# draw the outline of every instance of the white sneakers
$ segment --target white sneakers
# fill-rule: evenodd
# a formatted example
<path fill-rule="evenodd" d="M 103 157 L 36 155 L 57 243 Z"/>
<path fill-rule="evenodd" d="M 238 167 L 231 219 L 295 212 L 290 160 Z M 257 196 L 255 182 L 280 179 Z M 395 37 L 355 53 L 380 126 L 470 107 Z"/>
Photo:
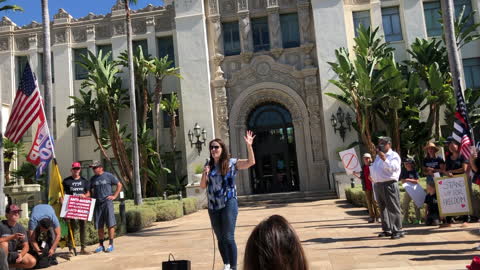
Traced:
<path fill-rule="evenodd" d="M 225 264 L 223 270 L 230 270 L 230 265 L 229 264 Z"/>

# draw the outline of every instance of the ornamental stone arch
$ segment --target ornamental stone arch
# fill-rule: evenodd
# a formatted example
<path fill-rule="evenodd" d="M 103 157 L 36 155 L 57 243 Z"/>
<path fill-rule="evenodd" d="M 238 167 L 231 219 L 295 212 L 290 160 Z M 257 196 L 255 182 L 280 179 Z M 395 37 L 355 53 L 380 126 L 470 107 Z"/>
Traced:
<path fill-rule="evenodd" d="M 277 103 L 288 109 L 291 115 L 295 133 L 296 151 L 298 170 L 300 182 L 300 191 L 308 191 L 313 188 L 312 181 L 315 181 L 313 155 L 312 153 L 309 114 L 306 105 L 298 93 L 291 88 L 282 84 L 271 82 L 263 82 L 251 86 L 244 90 L 233 102 L 230 112 L 229 122 L 230 130 L 230 142 L 232 157 L 247 158 L 247 150 L 244 142 L 243 137 L 247 129 L 247 123 L 250 112 L 260 105 L 269 102 Z M 252 194 L 249 177 L 249 173 L 244 171 L 238 175 L 237 182 L 237 186 L 239 194 Z"/>

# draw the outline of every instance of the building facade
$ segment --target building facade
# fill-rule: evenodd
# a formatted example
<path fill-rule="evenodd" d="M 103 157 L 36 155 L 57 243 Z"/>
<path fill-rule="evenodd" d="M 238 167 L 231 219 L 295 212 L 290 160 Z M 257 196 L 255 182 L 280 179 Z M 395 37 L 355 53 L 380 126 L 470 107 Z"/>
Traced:
<path fill-rule="evenodd" d="M 178 92 L 182 106 L 179 115 L 178 140 L 185 174 L 192 179 L 196 165 L 203 165 L 208 155 L 207 145 L 199 152 L 190 143 L 188 134 L 196 124 L 205 129 L 208 140 L 216 137 L 226 141 L 233 157 L 247 158 L 243 136 L 247 130 L 253 130 L 257 135 L 254 146 L 256 164 L 252 169 L 240 172 L 237 180 L 238 194 L 253 194 L 296 191 L 306 192 L 331 191 L 335 189 L 333 174 L 344 171 L 338 157 L 338 149 L 358 140 L 353 130 L 341 138 L 330 122 L 339 109 L 349 110 L 323 93 L 337 91 L 329 81 L 336 77 L 328 63 L 336 60 L 334 50 L 343 47 L 352 48 L 357 27 L 361 24 L 376 27 L 395 50 L 396 61 L 408 60 L 407 48 L 417 38 L 426 38 L 441 35 L 438 20 L 439 1 L 405 0 L 209 0 L 199 1 L 179 0 L 165 2 L 165 7 L 148 6 L 133 13 L 132 18 L 134 46 L 140 46 L 152 56 L 160 57 L 168 54 L 181 69 L 183 79 L 167 78 L 164 87 L 168 92 Z M 68 96 L 77 95 L 85 72 L 74 63 L 84 52 L 112 51 L 114 59 L 126 48 L 124 13 L 121 3 L 117 2 L 108 15 L 89 14 L 85 17 L 74 19 L 63 9 L 53 16 L 52 33 L 56 147 L 57 155 L 63 162 L 62 173 L 66 174 L 71 161 L 78 160 L 86 164 L 100 157 L 92 137 L 83 126 L 66 128 L 67 107 L 73 102 Z M 4 120 L 8 114 L 18 82 L 18 72 L 27 59 L 41 78 L 42 46 L 41 24 L 34 22 L 21 28 L 4 16 L 0 24 L 0 81 Z M 467 87 L 480 88 L 480 44 L 477 40 L 461 49 Z M 457 13 L 464 5 L 466 13 L 480 8 L 480 0 L 455 0 Z M 169 149 L 168 128 L 163 128 L 164 148 Z M 474 17 L 475 23 L 480 21 L 478 12 Z M 128 121 L 128 111 L 123 118 Z"/>

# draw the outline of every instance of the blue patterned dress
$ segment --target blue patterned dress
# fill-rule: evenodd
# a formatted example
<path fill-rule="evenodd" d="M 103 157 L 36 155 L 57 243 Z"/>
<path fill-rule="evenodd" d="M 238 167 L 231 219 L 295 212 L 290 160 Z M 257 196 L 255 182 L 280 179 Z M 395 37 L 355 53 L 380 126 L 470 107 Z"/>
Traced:
<path fill-rule="evenodd" d="M 221 175 L 221 171 L 214 167 L 212 169 L 209 174 L 209 179 L 207 188 L 208 202 L 208 208 L 211 210 L 219 210 L 225 207 L 225 203 L 229 200 L 233 198 L 237 199 L 237 194 L 235 182 L 235 177 L 237 173 L 236 164 L 238 159 L 232 158 L 229 161 L 229 168 L 227 174 L 224 176 Z"/>

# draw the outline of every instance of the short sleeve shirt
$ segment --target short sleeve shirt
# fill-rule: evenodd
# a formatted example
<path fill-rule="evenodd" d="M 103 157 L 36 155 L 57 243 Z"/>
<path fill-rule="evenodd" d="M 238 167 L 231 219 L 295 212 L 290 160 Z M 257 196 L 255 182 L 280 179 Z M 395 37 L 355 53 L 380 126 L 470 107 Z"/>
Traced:
<path fill-rule="evenodd" d="M 405 179 L 409 178 L 414 179 L 419 179 L 419 175 L 417 171 L 413 170 L 412 171 L 402 170 L 401 174 L 400 179 Z"/>
<path fill-rule="evenodd" d="M 80 179 L 75 179 L 71 176 L 66 178 L 63 181 L 63 183 L 65 194 L 72 195 L 79 195 L 86 194 L 90 189 L 90 183 L 83 177 L 78 178 Z"/>
<path fill-rule="evenodd" d="M 53 227 L 56 228 L 60 226 L 59 221 L 52 206 L 51 206 L 47 204 L 40 204 L 36 206 L 32 209 L 32 210 L 30 218 L 28 225 L 28 229 L 30 230 L 34 230 L 37 228 L 39 221 L 45 218 L 46 218 L 50 219 L 53 223 Z"/>
<path fill-rule="evenodd" d="M 16 223 L 13 227 L 8 224 L 7 220 L 2 220 L 0 223 L 0 236 L 3 238 L 17 233 L 21 233 L 25 235 L 24 239 L 23 240 L 17 239 L 10 240 L 8 244 L 9 249 L 9 253 L 10 252 L 16 251 L 22 248 L 23 243 L 28 242 L 27 235 L 25 228 L 19 223 Z"/>
<path fill-rule="evenodd" d="M 91 179 L 90 183 L 91 189 L 93 192 L 92 197 L 96 199 L 100 203 L 106 201 L 108 196 L 109 196 L 113 195 L 113 191 L 112 186 L 118 184 L 119 180 L 109 172 L 104 172 L 103 174 L 99 175 L 94 175 Z"/>
<path fill-rule="evenodd" d="M 431 195 L 427 193 L 427 194 L 425 198 L 425 204 L 429 205 L 428 206 L 428 211 L 430 215 L 439 215 L 439 211 L 437 198 L 436 193 L 432 195 Z"/>
<path fill-rule="evenodd" d="M 425 167 L 429 167 L 435 169 L 440 169 L 440 165 L 443 164 L 445 164 L 445 162 L 442 157 L 437 157 L 435 158 L 425 158 L 423 161 L 423 166 Z"/>
<path fill-rule="evenodd" d="M 229 168 L 227 174 L 224 176 L 222 176 L 221 171 L 214 167 L 212 169 L 209 174 L 209 179 L 207 187 L 208 203 L 208 208 L 211 210 L 218 210 L 224 208 L 227 201 L 233 198 L 237 198 L 237 193 L 236 189 L 235 178 L 237 171 L 236 167 L 237 159 L 231 158 L 229 161 Z"/>
<path fill-rule="evenodd" d="M 446 163 L 446 170 L 454 170 L 459 169 L 463 167 L 463 164 L 467 162 L 463 156 L 461 154 L 457 159 L 453 160 L 449 158 L 447 158 Z"/>

